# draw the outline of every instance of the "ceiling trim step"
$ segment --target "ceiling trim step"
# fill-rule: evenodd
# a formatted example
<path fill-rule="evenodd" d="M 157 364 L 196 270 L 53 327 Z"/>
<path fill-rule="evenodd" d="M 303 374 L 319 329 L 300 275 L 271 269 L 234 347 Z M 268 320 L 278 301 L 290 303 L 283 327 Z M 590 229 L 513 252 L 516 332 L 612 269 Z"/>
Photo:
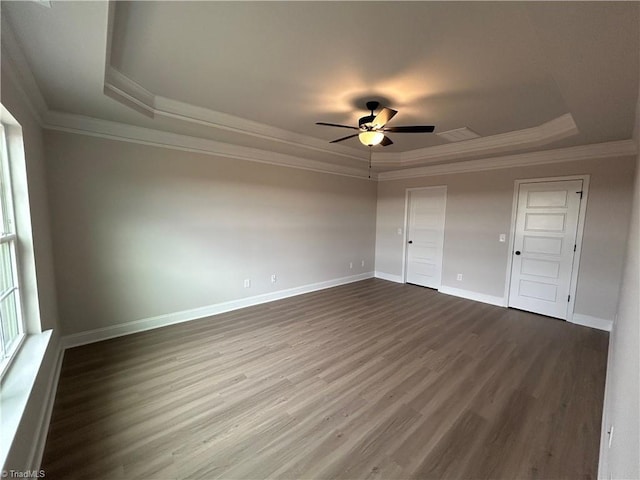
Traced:
<path fill-rule="evenodd" d="M 277 142 L 362 161 L 368 163 L 368 152 L 366 151 L 345 146 L 330 147 L 328 142 L 275 127 L 205 108 L 189 104 L 176 100 L 156 95 L 111 66 L 107 66 L 105 71 L 104 90 L 110 97 L 152 118 L 162 116 L 179 121 L 198 124 Z"/>
<path fill-rule="evenodd" d="M 542 151 L 525 153 L 506 156 L 464 161 L 454 163 L 412 168 L 382 172 L 378 174 L 378 181 L 387 181 L 428 176 L 463 173 L 548 164 L 561 163 L 599 159 L 611 159 L 632 156 L 638 154 L 638 146 L 634 140 L 625 140 Z"/>
<path fill-rule="evenodd" d="M 378 153 L 373 155 L 373 164 L 381 166 L 396 166 L 400 167 L 423 166 L 428 163 L 455 160 L 481 155 L 491 155 L 526 148 L 543 146 L 548 144 L 577 134 L 578 129 L 571 114 L 568 113 L 540 125 L 529 128 L 496 135 L 472 139 L 455 143 L 424 148 L 396 154 Z"/>
<path fill-rule="evenodd" d="M 153 146 L 254 162 L 359 178 L 368 178 L 369 173 L 365 165 L 362 169 L 347 166 L 331 164 L 320 161 L 264 150 L 175 133 L 136 126 L 68 113 L 49 111 L 44 118 L 44 128 L 48 129 Z"/>
<path fill-rule="evenodd" d="M 350 147 L 338 146 L 330 148 L 326 142 L 310 137 L 234 116 L 160 96 L 155 95 L 111 66 L 107 66 L 105 77 L 105 93 L 124 104 L 152 117 L 161 116 L 184 122 L 194 123 L 304 148 L 368 162 L 367 150 L 360 152 Z M 396 153 L 375 152 L 372 156 L 372 165 L 377 166 L 391 166 L 400 167 L 423 166 L 428 163 L 455 160 L 481 155 L 491 155 L 526 148 L 541 146 L 578 134 L 578 129 L 571 114 L 567 113 L 540 125 L 529 128 L 486 137 L 472 139 L 455 143 Z M 344 149 L 348 149 L 352 153 L 346 153 Z"/>

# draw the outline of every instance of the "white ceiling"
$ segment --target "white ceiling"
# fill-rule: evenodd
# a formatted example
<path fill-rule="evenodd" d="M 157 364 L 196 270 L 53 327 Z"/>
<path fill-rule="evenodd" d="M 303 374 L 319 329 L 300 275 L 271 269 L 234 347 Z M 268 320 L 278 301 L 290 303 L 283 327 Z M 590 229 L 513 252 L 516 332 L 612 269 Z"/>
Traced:
<path fill-rule="evenodd" d="M 537 142 L 515 141 L 500 147 L 501 154 L 631 139 L 637 97 L 640 48 L 640 2 L 117 2 L 110 7 L 106 2 L 51 2 L 51 9 L 34 2 L 2 2 L 3 21 L 13 33 L 10 39 L 3 30 L 3 44 L 15 38 L 19 51 L 24 55 L 49 111 L 82 115 L 328 162 L 360 164 L 369 152 L 355 138 L 332 146 L 327 141 L 350 134 L 348 130 L 314 125 L 318 121 L 356 125 L 368 99 L 377 99 L 400 112 L 389 125 L 436 124 L 436 132 L 466 127 L 480 134 L 485 143 L 506 133 L 534 130 L 551 122 Z M 455 156 L 458 147 L 433 134 L 389 134 L 395 145 L 383 148 L 388 161 L 410 154 L 416 165 L 481 157 L 487 153 L 468 142 L 465 155 Z M 152 105 L 144 115 L 124 97 Z M 560 135 L 550 132 L 559 118 L 569 121 Z"/>

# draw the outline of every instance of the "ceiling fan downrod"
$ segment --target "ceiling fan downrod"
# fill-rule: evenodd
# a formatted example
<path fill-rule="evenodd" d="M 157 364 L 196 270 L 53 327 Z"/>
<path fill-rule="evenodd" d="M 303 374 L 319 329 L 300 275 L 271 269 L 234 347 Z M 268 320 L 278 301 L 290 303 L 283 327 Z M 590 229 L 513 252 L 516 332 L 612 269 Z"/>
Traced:
<path fill-rule="evenodd" d="M 366 103 L 366 108 L 370 110 L 370 115 L 366 116 L 360 118 L 358 123 L 360 128 L 362 129 L 371 130 L 371 122 L 375 119 L 375 115 L 374 111 L 379 107 L 379 102 L 375 101 L 370 101 Z"/>

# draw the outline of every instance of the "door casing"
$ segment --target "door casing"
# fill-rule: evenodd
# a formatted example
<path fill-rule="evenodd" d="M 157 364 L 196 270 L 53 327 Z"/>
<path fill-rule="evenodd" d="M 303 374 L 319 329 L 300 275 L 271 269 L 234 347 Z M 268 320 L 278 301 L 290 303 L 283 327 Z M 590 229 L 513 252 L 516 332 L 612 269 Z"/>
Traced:
<path fill-rule="evenodd" d="M 522 179 L 515 180 L 514 185 L 514 189 L 511 220 L 509 236 L 508 257 L 506 272 L 506 277 L 504 294 L 505 306 L 509 306 L 509 297 L 511 282 L 511 276 L 516 228 L 517 209 L 520 185 L 528 183 L 543 183 L 557 181 L 583 180 L 582 192 L 583 192 L 578 215 L 578 222 L 576 234 L 576 250 L 573 258 L 572 271 L 569 290 L 570 299 L 568 303 L 566 320 L 572 322 L 573 318 L 575 303 L 580 260 L 589 189 L 590 175 L 586 175 L 576 175 L 557 177 L 553 177 Z"/>

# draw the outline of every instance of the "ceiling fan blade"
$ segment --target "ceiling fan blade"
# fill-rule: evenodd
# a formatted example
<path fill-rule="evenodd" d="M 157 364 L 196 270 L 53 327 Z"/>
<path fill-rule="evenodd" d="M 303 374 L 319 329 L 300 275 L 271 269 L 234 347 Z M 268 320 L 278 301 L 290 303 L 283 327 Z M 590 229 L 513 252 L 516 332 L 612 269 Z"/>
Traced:
<path fill-rule="evenodd" d="M 435 126 L 431 125 L 416 125 L 414 126 L 404 126 L 386 127 L 382 130 L 384 131 L 402 133 L 431 133 L 435 131 Z"/>
<path fill-rule="evenodd" d="M 357 127 L 350 126 L 344 125 L 331 123 L 321 122 L 316 122 L 316 125 L 330 126 L 344 128 L 359 130 L 361 130 Z"/>
<path fill-rule="evenodd" d="M 355 134 L 351 135 L 334 140 L 329 143 L 335 143 L 339 142 L 355 137 L 356 137 L 360 134 Z"/>
<path fill-rule="evenodd" d="M 397 111 L 390 109 L 385 107 L 380 111 L 371 123 L 375 126 L 382 127 L 390 120 L 396 115 Z"/>
<path fill-rule="evenodd" d="M 393 144 L 392 140 L 388 137 L 386 136 L 385 135 L 383 139 L 379 145 L 386 146 Z"/>

